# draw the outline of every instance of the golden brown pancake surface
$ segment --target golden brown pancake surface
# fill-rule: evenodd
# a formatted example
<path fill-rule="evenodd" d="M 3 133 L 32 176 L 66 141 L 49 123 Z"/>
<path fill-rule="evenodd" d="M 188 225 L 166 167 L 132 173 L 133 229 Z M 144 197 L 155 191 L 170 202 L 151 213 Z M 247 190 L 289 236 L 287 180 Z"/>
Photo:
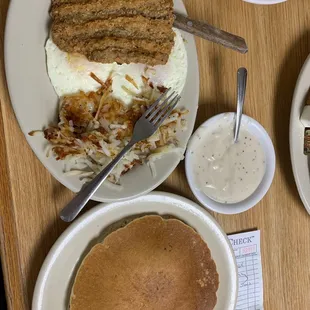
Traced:
<path fill-rule="evenodd" d="M 103 242 L 94 246 L 82 263 L 77 274 L 71 295 L 70 310 L 125 310 L 129 309 L 140 310 L 144 309 L 151 310 L 206 310 L 213 309 L 216 303 L 216 292 L 218 288 L 219 282 L 215 264 L 211 257 L 209 248 L 199 235 L 190 227 L 178 220 L 172 219 L 165 220 L 159 216 L 146 216 L 133 221 L 126 226 L 108 235 Z"/>

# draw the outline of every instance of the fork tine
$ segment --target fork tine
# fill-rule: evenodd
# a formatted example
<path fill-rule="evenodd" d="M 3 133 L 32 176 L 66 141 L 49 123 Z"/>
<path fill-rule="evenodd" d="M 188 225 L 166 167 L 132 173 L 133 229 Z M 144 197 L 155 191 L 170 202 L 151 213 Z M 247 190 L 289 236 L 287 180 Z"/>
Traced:
<path fill-rule="evenodd" d="M 176 95 L 172 100 L 165 108 L 160 114 L 161 114 L 161 119 L 160 117 L 156 117 L 156 118 L 153 122 L 152 120 L 153 125 L 157 127 L 158 128 L 171 113 L 178 103 L 181 98 L 181 96 Z"/>
<path fill-rule="evenodd" d="M 174 102 L 178 96 L 178 94 L 174 96 L 171 100 L 171 101 L 166 104 L 160 112 L 159 110 L 159 112 L 153 120 L 152 118 L 151 122 L 154 124 L 164 116 L 167 111 L 171 106 Z"/>
<path fill-rule="evenodd" d="M 145 112 L 143 116 L 146 117 L 155 109 L 153 108 L 156 108 L 160 102 L 170 90 L 172 88 L 168 88 L 152 105 L 148 108 L 147 109 Z"/>
<path fill-rule="evenodd" d="M 163 110 L 171 98 L 175 93 L 176 92 L 172 92 L 162 103 L 157 105 L 157 107 L 155 107 L 154 111 L 147 117 L 149 121 L 153 122 L 152 121 L 152 119 L 159 113 Z"/>

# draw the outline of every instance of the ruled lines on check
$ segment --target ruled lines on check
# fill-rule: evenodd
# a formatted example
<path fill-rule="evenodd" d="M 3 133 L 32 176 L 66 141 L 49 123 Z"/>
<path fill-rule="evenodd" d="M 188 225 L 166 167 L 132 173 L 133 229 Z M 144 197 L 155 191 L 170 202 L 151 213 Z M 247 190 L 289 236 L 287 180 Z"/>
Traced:
<path fill-rule="evenodd" d="M 236 310 L 263 310 L 263 286 L 262 271 L 260 247 L 260 230 L 231 235 L 228 236 L 235 254 L 238 270 L 239 289 Z"/>

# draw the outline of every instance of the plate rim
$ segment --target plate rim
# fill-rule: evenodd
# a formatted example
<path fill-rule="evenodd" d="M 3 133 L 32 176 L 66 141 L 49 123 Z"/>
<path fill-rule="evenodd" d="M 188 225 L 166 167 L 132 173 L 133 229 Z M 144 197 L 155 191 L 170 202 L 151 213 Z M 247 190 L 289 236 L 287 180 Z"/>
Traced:
<path fill-rule="evenodd" d="M 36 147 L 33 137 L 29 136 L 22 119 L 21 114 L 18 110 L 17 105 L 13 103 L 13 88 L 13 79 L 11 71 L 11 60 L 9 65 L 9 59 L 11 59 L 10 54 L 9 41 L 12 36 L 11 34 L 13 27 L 12 28 L 13 14 L 14 10 L 21 0 L 11 0 L 9 6 L 7 14 L 4 32 L 4 68 L 8 91 L 10 102 L 19 127 L 26 139 L 28 145 L 36 156 L 36 157 L 49 173 L 61 184 L 71 191 L 75 193 L 79 192 L 83 184 L 81 182 L 78 187 L 74 185 L 74 182 L 70 181 L 70 178 L 60 174 L 48 164 L 48 160 L 53 160 L 51 159 L 46 160 L 46 156 Z M 106 202 L 123 201 L 144 195 L 150 192 L 163 183 L 176 168 L 179 164 L 182 158 L 178 158 L 173 154 L 169 156 L 175 156 L 173 160 L 173 164 L 169 165 L 170 169 L 166 169 L 170 173 L 166 173 L 151 186 L 141 191 L 118 198 L 107 198 L 94 192 L 92 199 L 98 202 Z M 188 68 L 190 64 L 195 69 L 195 76 L 197 79 L 197 84 L 190 87 L 194 88 L 192 100 L 196 104 L 192 109 L 194 120 L 188 130 L 189 136 L 185 145 L 180 145 L 184 150 L 185 154 L 186 146 L 193 132 L 197 116 L 199 101 L 200 78 L 198 56 L 197 45 L 194 36 L 190 34 L 194 48 L 192 62 L 190 63 L 188 58 Z M 187 11 L 183 0 L 174 0 L 180 9 L 187 14 Z"/>
<path fill-rule="evenodd" d="M 130 203 L 141 200 L 146 201 L 152 201 L 152 197 L 156 196 L 160 196 L 171 201 L 177 201 L 184 205 L 188 205 L 196 212 L 209 220 L 216 228 L 218 233 L 225 239 L 226 249 L 230 254 L 229 259 L 233 268 L 232 275 L 233 273 L 236 281 L 232 281 L 233 285 L 232 300 L 234 300 L 234 305 L 229 310 L 235 309 L 237 303 L 238 293 L 238 279 L 237 272 L 238 272 L 236 260 L 232 246 L 227 235 L 213 216 L 206 210 L 195 202 L 194 202 L 187 198 L 171 193 L 160 191 L 153 191 L 145 195 L 125 201 L 116 201 L 108 203 L 101 203 L 87 211 L 69 226 L 65 230 L 57 239 L 49 251 L 40 269 L 36 282 L 33 294 L 32 303 L 32 310 L 40 310 L 40 302 L 42 299 L 41 295 L 43 294 L 44 286 L 49 274 L 49 270 L 57 258 L 58 253 L 60 253 L 62 248 L 70 241 L 72 237 L 70 237 L 75 231 L 79 231 L 80 228 L 92 218 L 93 218 L 98 214 L 106 213 L 110 210 L 118 206 L 119 204 Z M 133 211 L 132 215 L 137 214 Z"/>
<path fill-rule="evenodd" d="M 296 156 L 298 151 L 303 152 L 301 148 L 296 150 L 297 145 L 300 141 L 301 138 L 303 142 L 303 132 L 298 132 L 301 130 L 300 115 L 298 115 L 300 110 L 304 104 L 304 99 L 299 101 L 298 97 L 302 94 L 299 93 L 303 92 L 302 86 L 302 82 L 304 77 L 308 72 L 310 76 L 310 55 L 308 55 L 301 69 L 297 80 L 295 86 L 292 102 L 290 114 L 289 133 L 289 137 L 290 155 L 292 168 L 295 181 L 300 198 L 306 210 L 310 215 L 310 193 L 308 198 L 306 194 L 305 194 L 307 189 L 305 188 L 306 184 L 304 184 L 301 180 L 302 175 L 306 175 L 304 174 L 305 169 L 300 169 L 297 165 L 297 161 Z M 297 132 L 301 133 L 301 137 L 296 137 Z M 309 165 L 306 170 L 309 177 Z M 310 89 L 310 81 L 307 88 Z M 300 118 L 296 119 L 297 115 Z M 303 157 L 305 155 L 302 153 Z"/>

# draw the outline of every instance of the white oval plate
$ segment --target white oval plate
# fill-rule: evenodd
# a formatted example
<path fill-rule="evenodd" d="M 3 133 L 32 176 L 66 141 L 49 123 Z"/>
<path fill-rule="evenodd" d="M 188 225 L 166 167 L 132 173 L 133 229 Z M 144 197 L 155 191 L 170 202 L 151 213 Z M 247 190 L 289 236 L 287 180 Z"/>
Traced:
<path fill-rule="evenodd" d="M 290 130 L 289 134 L 290 144 L 290 152 L 293 171 L 296 184 L 302 201 L 309 214 L 310 214 L 310 181 L 309 160 L 309 156 L 304 155 L 303 151 L 304 145 L 304 127 L 300 121 L 300 117 L 305 103 L 306 97 L 310 87 L 310 57 L 309 55 L 303 66 L 297 81 L 294 93 L 291 110 L 290 121 Z"/>
<path fill-rule="evenodd" d="M 87 212 L 71 225 L 58 239 L 50 251 L 43 264 L 36 283 L 32 305 L 32 310 L 67 310 L 71 288 L 77 268 L 92 246 L 101 241 L 103 232 L 108 226 L 129 216 L 147 214 L 170 215 L 184 221 L 198 232 L 209 246 L 219 274 L 220 283 L 217 295 L 218 302 L 214 310 L 234 310 L 237 297 L 237 269 L 234 254 L 229 241 L 227 237 L 215 220 L 206 211 L 196 204 L 185 198 L 167 193 L 155 192 L 139 197 L 129 201 L 106 204 L 101 204 Z"/>
<path fill-rule="evenodd" d="M 31 137 L 27 134 L 32 130 L 41 129 L 52 123 L 57 123 L 58 99 L 47 74 L 46 65 L 46 59 L 44 47 L 49 31 L 50 18 L 48 14 L 51 0 L 44 1 L 40 0 L 11 0 L 7 20 L 5 36 L 5 66 L 8 86 L 13 107 L 20 126 L 29 144 L 42 163 L 59 182 L 74 192 L 78 192 L 82 185 L 77 177 L 63 176 L 63 163 L 46 157 L 46 142 L 43 137 Z M 178 164 L 180 160 L 176 154 L 168 154 L 155 163 L 157 174 L 154 178 L 147 165 L 137 167 L 122 177 L 121 181 L 123 186 L 122 190 L 112 189 L 105 184 L 98 189 L 92 199 L 105 202 L 132 198 L 146 193 L 154 189 L 168 177 Z M 192 35 L 182 33 L 185 40 L 188 59 L 188 69 L 187 80 L 179 106 L 187 108 L 190 112 L 187 116 L 188 129 L 179 135 L 180 146 L 185 148 L 194 126 L 198 106 L 199 88 L 199 72 L 195 42 Z M 181 0 L 175 0 L 175 10 L 186 15 L 186 10 Z"/>

